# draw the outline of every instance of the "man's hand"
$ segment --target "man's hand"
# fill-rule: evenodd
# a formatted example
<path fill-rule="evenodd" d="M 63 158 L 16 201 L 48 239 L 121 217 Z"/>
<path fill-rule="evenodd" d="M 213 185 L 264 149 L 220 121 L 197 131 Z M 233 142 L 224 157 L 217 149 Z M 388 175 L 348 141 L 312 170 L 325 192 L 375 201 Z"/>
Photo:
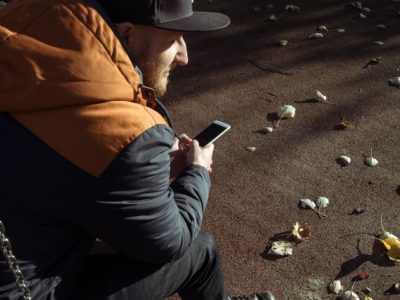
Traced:
<path fill-rule="evenodd" d="M 190 148 L 187 155 L 187 164 L 189 165 L 193 164 L 195 165 L 199 165 L 205 167 L 208 171 L 210 174 L 212 170 L 212 157 L 214 149 L 214 144 L 211 144 L 206 147 L 203 148 L 199 146 L 199 144 L 197 140 L 193 140 Z"/>
<path fill-rule="evenodd" d="M 170 172 L 170 176 L 172 179 L 176 178 L 179 174 L 187 165 L 187 154 L 189 150 L 192 143 L 192 139 L 191 139 L 185 134 L 183 134 L 179 136 L 179 139 L 175 137 L 175 140 L 170 152 L 171 161 Z"/>
<path fill-rule="evenodd" d="M 211 174 L 212 168 L 212 157 L 214 148 L 214 144 L 201 148 L 196 140 L 190 139 L 185 133 L 179 136 L 180 140 L 176 137 L 170 152 L 171 161 L 170 174 L 171 179 L 176 178 L 183 169 L 190 165 L 199 165 L 205 167 Z"/>

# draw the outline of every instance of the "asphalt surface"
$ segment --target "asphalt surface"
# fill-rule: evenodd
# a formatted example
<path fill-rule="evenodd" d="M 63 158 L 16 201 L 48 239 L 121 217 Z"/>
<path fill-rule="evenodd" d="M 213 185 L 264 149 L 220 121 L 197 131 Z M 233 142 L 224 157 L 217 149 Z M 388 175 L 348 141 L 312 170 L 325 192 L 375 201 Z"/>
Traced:
<path fill-rule="evenodd" d="M 385 295 L 395 283 L 400 281 L 400 267 L 389 260 L 381 244 L 373 241 L 373 236 L 381 234 L 380 217 L 382 213 L 385 230 L 400 237 L 400 89 L 388 84 L 389 79 L 400 75 L 400 16 L 400 3 L 389 0 L 362 1 L 362 6 L 372 10 L 363 12 L 367 18 L 360 18 L 360 10 L 349 5 L 349 1 L 305 0 L 291 3 L 301 7 L 299 12 L 285 11 L 286 2 L 279 1 L 199 0 L 194 3 L 196 9 L 220 11 L 231 16 L 232 22 L 230 28 L 210 33 L 190 34 L 186 36 L 190 58 L 189 66 L 177 69 L 172 78 L 168 93 L 163 100 L 169 109 L 178 130 L 193 136 L 215 118 L 232 124 L 230 132 L 216 143 L 210 200 L 206 213 L 204 228 L 212 233 L 220 247 L 226 279 L 230 294 L 241 294 L 254 291 L 270 290 L 277 299 L 335 299 L 336 295 L 329 293 L 326 286 L 335 279 L 340 279 L 345 289 L 349 289 L 359 272 L 368 272 L 369 278 L 355 282 L 354 292 L 370 287 L 373 299 L 400 299 L 400 294 Z M 290 230 L 297 221 L 312 226 L 313 237 L 295 246 L 292 256 L 276 259 L 265 253 L 269 240 L 277 234 Z M 301 198 L 316 200 L 320 195 L 329 198 L 331 204 L 323 210 L 327 217 L 321 219 L 315 212 L 298 207 Z M 272 133 L 264 134 L 254 132 L 264 127 L 276 125 L 276 113 L 284 103 L 296 107 L 295 118 L 282 120 Z M 307 38 L 322 24 L 329 29 L 320 40 Z M 315 90 L 321 91 L 333 105 L 315 102 Z M 335 160 L 344 153 L 352 158 L 350 165 L 343 167 Z M 380 163 L 374 167 L 367 166 L 363 161 L 371 152 Z M 337 127 L 342 116 L 351 124 L 342 131 Z M 349 214 L 356 208 L 365 209 L 363 214 Z M 279 46 L 279 40 L 289 40 L 286 46 Z M 257 148 L 254 152 L 246 151 L 248 145 Z M 367 65 L 374 57 L 379 63 Z M 274 14 L 278 20 L 270 21 L 270 14 Z M 377 24 L 384 24 L 387 28 L 378 28 Z M 374 41 L 382 41 L 383 45 L 375 45 Z M 275 8 L 266 8 L 269 3 Z M 341 27 L 345 32 L 336 32 Z"/>

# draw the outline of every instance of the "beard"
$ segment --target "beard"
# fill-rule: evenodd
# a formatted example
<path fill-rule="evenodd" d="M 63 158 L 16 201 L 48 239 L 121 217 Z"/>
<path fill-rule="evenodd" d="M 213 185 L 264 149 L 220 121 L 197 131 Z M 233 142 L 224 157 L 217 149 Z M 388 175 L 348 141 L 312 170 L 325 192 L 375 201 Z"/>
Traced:
<path fill-rule="evenodd" d="M 165 94 L 167 90 L 167 86 L 169 82 L 169 77 L 170 73 L 177 65 L 173 64 L 167 67 L 157 63 L 150 61 L 148 61 L 143 64 L 139 66 L 143 74 L 143 83 L 147 86 L 153 88 L 158 98 Z"/>

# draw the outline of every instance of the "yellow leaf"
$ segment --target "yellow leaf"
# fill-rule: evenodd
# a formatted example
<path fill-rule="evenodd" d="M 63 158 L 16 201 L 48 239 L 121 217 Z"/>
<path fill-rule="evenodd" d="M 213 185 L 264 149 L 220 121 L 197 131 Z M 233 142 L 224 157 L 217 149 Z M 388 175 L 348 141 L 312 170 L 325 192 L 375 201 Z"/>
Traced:
<path fill-rule="evenodd" d="M 339 121 L 339 124 L 336 126 L 340 129 L 342 129 L 342 130 L 347 128 L 351 126 L 351 122 L 345 118 L 343 117 L 341 117 Z"/>
<path fill-rule="evenodd" d="M 384 246 L 388 251 L 387 254 L 390 260 L 397 262 L 400 262 L 400 242 L 397 238 L 393 237 L 390 237 L 382 240 L 380 240 Z"/>
<path fill-rule="evenodd" d="M 394 247 L 393 247 L 389 250 L 388 250 L 387 254 L 390 260 L 400 263 L 400 247 L 398 246 Z"/>

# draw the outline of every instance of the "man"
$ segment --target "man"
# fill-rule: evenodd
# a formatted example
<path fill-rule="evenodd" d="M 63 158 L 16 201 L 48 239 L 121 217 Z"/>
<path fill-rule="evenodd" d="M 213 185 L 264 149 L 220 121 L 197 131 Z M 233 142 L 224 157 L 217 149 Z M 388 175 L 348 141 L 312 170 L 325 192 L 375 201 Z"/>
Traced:
<path fill-rule="evenodd" d="M 103 0 L 99 3 L 91 0 L 14 0 L 0 10 L 0 165 L 0 214 L 33 300 L 85 299 L 164 299 L 177 291 L 183 299 L 228 299 L 217 249 L 210 235 L 199 230 L 209 194 L 213 145 L 203 148 L 185 135 L 177 137 L 170 123 L 168 113 L 156 97 L 165 93 L 170 72 L 177 65 L 187 65 L 188 55 L 182 33 L 186 31 L 204 31 L 222 28 L 229 24 L 229 18 L 219 13 L 193 12 L 191 0 L 124 1 L 120 0 Z M 0 299 L 20 299 L 20 291 L 15 286 L 15 281 L 4 260 L 0 260 Z M 96 237 L 114 249 L 116 253 L 89 255 Z M 273 299 L 269 293 L 252 294 L 250 299 Z M 170 183 L 170 174 L 177 177 Z"/>

